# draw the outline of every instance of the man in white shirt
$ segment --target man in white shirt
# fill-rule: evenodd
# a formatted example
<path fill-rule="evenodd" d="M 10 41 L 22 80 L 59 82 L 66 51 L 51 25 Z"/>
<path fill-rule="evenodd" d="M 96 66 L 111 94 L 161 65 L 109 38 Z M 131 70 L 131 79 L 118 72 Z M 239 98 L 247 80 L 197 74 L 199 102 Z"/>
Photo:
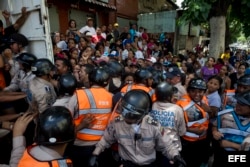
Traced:
<path fill-rule="evenodd" d="M 83 34 L 87 31 L 91 32 L 92 35 L 96 35 L 96 31 L 94 27 L 92 26 L 94 25 L 93 18 L 89 17 L 87 19 L 87 25 L 83 27 L 79 30 L 79 35 L 82 34 Z"/>

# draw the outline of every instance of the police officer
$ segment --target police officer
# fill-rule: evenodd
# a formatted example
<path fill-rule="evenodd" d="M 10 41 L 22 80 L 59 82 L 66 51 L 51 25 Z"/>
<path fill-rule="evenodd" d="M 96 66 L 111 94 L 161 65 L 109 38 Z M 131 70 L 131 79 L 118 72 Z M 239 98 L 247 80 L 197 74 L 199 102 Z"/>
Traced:
<path fill-rule="evenodd" d="M 4 91 L 12 91 L 12 92 L 20 90 L 25 93 L 27 92 L 29 82 L 36 76 L 33 73 L 32 75 L 31 67 L 37 59 L 36 56 L 30 53 L 21 53 L 16 59 L 16 60 L 19 64 L 19 68 L 20 70 L 15 74 L 14 79 L 13 77 L 10 84 L 8 87 L 4 88 Z"/>
<path fill-rule="evenodd" d="M 108 85 L 108 91 L 114 94 L 120 91 L 121 88 L 123 84 L 121 81 L 121 76 L 122 76 L 124 72 L 124 68 L 122 64 L 121 64 L 115 60 L 112 60 L 114 61 L 110 61 L 107 65 L 107 68 L 109 72 L 111 77 L 110 81 Z"/>
<path fill-rule="evenodd" d="M 249 140 L 250 132 L 250 90 L 244 92 L 236 94 L 235 98 L 237 102 L 235 108 L 231 108 L 223 110 L 219 112 L 217 118 L 217 122 L 214 122 L 213 132 L 213 136 L 216 141 L 218 142 L 216 146 L 216 150 L 214 156 L 214 162 L 213 166 L 218 167 L 216 166 L 220 166 L 226 162 L 227 162 L 227 157 L 223 157 L 223 155 L 228 155 L 227 151 L 242 151 L 240 150 L 250 151 L 245 149 L 248 147 L 249 149 L 249 141 L 247 144 L 247 140 Z"/>
<path fill-rule="evenodd" d="M 73 95 L 77 87 L 77 83 L 76 79 L 72 74 L 68 73 L 61 76 L 58 85 L 58 93 L 59 95 L 56 101 L 53 105 L 54 106 L 64 106 L 66 107 L 70 99 Z"/>
<path fill-rule="evenodd" d="M 56 94 L 53 85 L 50 83 L 51 75 L 52 70 L 53 72 L 54 66 L 51 62 L 51 61 L 45 58 L 41 58 L 36 61 L 32 67 L 32 73 L 36 75 L 36 77 L 31 81 L 30 81 L 28 93 L 28 100 L 30 104 L 31 109 L 33 112 L 38 111 L 41 113 L 46 109 L 52 106 L 53 105 L 56 99 Z"/>
<path fill-rule="evenodd" d="M 171 140 L 164 142 L 157 122 L 151 117 L 147 115 L 151 107 L 152 102 L 149 96 L 146 91 L 140 90 L 130 90 L 122 99 L 120 105 L 121 116 L 117 117 L 115 121 L 111 122 L 106 129 L 102 138 L 97 144 L 90 161 L 89 162 L 89 166 L 94 166 L 96 163 L 98 155 L 106 148 L 110 147 L 111 144 L 118 141 L 118 150 L 122 160 L 123 167 L 137 167 L 141 166 L 154 167 L 155 165 L 156 154 L 155 151 L 156 149 L 162 152 L 166 156 L 180 166 L 185 166 L 185 163 L 180 156 L 178 149 L 174 148 Z"/>
<path fill-rule="evenodd" d="M 36 131 L 35 144 L 27 148 L 18 164 L 18 167 L 37 166 L 46 166 L 50 167 L 69 166 L 72 162 L 68 159 L 64 159 L 64 152 L 68 144 L 75 139 L 75 128 L 73 119 L 68 109 L 64 107 L 60 106 L 54 106 L 47 109 L 42 113 L 39 116 Z"/>
<path fill-rule="evenodd" d="M 11 61 L 9 61 L 9 63 L 11 66 L 11 68 L 9 72 L 10 72 L 11 78 L 13 78 L 15 74 L 19 71 L 19 64 L 16 60 L 17 57 L 22 53 L 26 52 L 25 49 L 25 48 L 28 44 L 28 40 L 24 35 L 19 33 L 15 33 L 10 36 L 10 47 L 13 54 L 12 58 L 14 59 Z"/>
<path fill-rule="evenodd" d="M 183 113 L 183 109 L 179 106 L 175 104 L 175 100 L 174 95 L 177 91 L 177 88 L 174 87 L 166 82 L 162 82 L 157 85 L 155 89 L 156 95 L 156 100 L 153 104 L 152 109 L 149 114 L 151 116 L 159 122 L 161 126 L 161 130 L 163 135 L 163 140 L 169 140 L 170 137 L 173 142 L 174 147 L 180 151 L 181 151 L 182 147 L 181 143 L 180 136 L 183 136 L 186 132 L 186 126 Z M 162 154 L 157 155 L 158 160 L 162 158 L 162 166 L 170 166 L 169 162 L 170 161 L 165 158 L 167 157 L 162 157 Z"/>
<path fill-rule="evenodd" d="M 151 88 L 153 80 L 153 76 L 151 72 L 148 69 L 144 68 L 140 68 L 142 69 L 138 69 L 135 73 L 135 83 L 133 84 L 128 84 L 121 89 L 122 96 L 123 95 L 129 91 L 135 89 L 140 89 L 146 91 L 150 96 L 153 102 L 156 99 L 154 90 Z"/>
<path fill-rule="evenodd" d="M 182 151 L 181 153 L 188 166 L 193 167 L 199 167 L 203 163 L 207 163 L 209 154 L 208 156 L 209 143 L 207 139 L 207 135 L 209 122 L 209 118 L 208 113 L 210 112 L 210 108 L 208 107 L 206 97 L 204 96 L 206 89 L 206 83 L 202 78 L 198 78 L 191 79 L 187 88 L 187 94 L 182 97 L 176 104 L 182 107 L 184 111 L 184 116 L 187 132 L 181 137 L 182 143 Z"/>
<path fill-rule="evenodd" d="M 80 167 L 88 165 L 88 161 L 95 147 L 95 145 L 101 138 L 108 123 L 111 114 L 112 104 L 112 94 L 103 87 L 107 86 L 110 77 L 108 72 L 103 67 L 99 67 L 92 70 L 89 75 L 89 79 L 91 87 L 89 88 L 83 88 L 76 90 L 76 93 L 72 97 L 69 102 L 68 107 L 74 117 L 76 125 L 77 137 L 75 142 L 73 146 L 69 150 L 69 155 L 72 160 L 74 167 Z M 101 162 L 100 166 L 101 165 L 105 166 L 105 164 Z"/>
<path fill-rule="evenodd" d="M 235 107 L 236 103 L 236 99 L 234 97 L 235 94 L 250 90 L 250 75 L 248 74 L 246 74 L 242 76 L 238 79 L 237 83 L 237 87 L 236 90 L 225 90 L 223 100 L 223 109 L 226 109 Z"/>

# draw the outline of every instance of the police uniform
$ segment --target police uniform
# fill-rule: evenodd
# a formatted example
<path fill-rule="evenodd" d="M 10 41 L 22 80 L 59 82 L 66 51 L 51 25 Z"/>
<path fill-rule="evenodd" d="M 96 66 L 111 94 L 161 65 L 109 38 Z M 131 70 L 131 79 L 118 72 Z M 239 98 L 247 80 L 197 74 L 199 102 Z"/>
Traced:
<path fill-rule="evenodd" d="M 63 96 L 63 97 L 56 99 L 55 104 L 54 102 L 53 106 L 62 106 L 67 107 L 68 104 L 71 97 L 72 96 Z"/>
<path fill-rule="evenodd" d="M 30 81 L 28 93 L 28 100 L 30 104 L 31 109 L 37 110 L 38 108 L 39 113 L 41 113 L 46 109 L 52 106 L 54 103 L 56 99 L 56 94 L 53 85 L 49 82 L 41 78 L 37 77 L 36 77 L 31 81 Z"/>
<path fill-rule="evenodd" d="M 14 78 L 12 78 L 10 85 L 8 87 L 4 88 L 5 91 L 9 91 L 13 92 L 19 90 L 19 88 L 22 92 L 27 93 L 28 87 L 29 82 L 33 79 L 34 79 L 35 75 L 30 71 L 26 73 L 22 70 L 19 70 L 18 73 L 15 74 Z"/>
<path fill-rule="evenodd" d="M 141 166 L 151 164 L 155 161 L 156 157 L 156 150 L 160 151 L 166 156 L 170 159 L 174 159 L 174 156 L 179 155 L 179 151 L 172 145 L 172 141 L 164 142 L 162 136 L 160 132 L 158 123 L 153 119 L 149 116 L 145 116 L 136 131 L 133 126 L 129 125 L 123 120 L 122 116 L 118 116 L 116 120 L 110 123 L 105 131 L 103 136 L 101 140 L 97 144 L 95 149 L 93 153 L 94 155 L 98 155 L 106 148 L 110 147 L 112 143 L 118 142 L 118 148 L 119 154 L 123 161 L 123 164 L 130 163 Z"/>
<path fill-rule="evenodd" d="M 186 126 L 183 113 L 183 109 L 179 106 L 171 103 L 160 102 L 156 101 L 158 102 L 153 103 L 152 110 L 149 114 L 161 124 L 161 131 L 163 132 L 164 136 L 163 140 L 168 140 L 168 137 L 170 137 L 173 142 L 173 144 L 180 152 L 182 148 L 182 147 L 180 139 L 180 136 L 183 136 L 186 132 Z"/>

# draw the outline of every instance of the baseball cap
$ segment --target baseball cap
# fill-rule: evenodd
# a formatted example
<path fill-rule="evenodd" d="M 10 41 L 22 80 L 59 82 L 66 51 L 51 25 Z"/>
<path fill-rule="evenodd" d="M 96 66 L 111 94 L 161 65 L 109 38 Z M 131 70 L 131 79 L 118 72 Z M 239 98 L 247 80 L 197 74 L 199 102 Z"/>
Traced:
<path fill-rule="evenodd" d="M 57 47 L 63 50 L 67 50 L 67 45 L 65 41 L 60 41 L 56 44 L 57 46 Z"/>
<path fill-rule="evenodd" d="M 175 76 L 181 76 L 181 72 L 179 68 L 177 67 L 172 67 L 170 68 L 169 68 L 167 73 L 165 73 L 166 78 L 170 78 L 170 79 L 174 77 Z"/>
<path fill-rule="evenodd" d="M 152 57 L 148 58 L 146 60 L 151 62 L 154 63 L 156 62 L 156 58 Z"/>
<path fill-rule="evenodd" d="M 115 50 L 111 51 L 111 53 L 107 56 L 114 57 L 115 57 L 119 55 L 120 54 L 116 51 Z"/>
<path fill-rule="evenodd" d="M 92 20 L 94 19 L 92 17 L 88 17 L 87 20 L 87 21 Z"/>
<path fill-rule="evenodd" d="M 91 36 L 94 35 L 90 32 L 87 32 L 86 35 L 87 36 Z"/>

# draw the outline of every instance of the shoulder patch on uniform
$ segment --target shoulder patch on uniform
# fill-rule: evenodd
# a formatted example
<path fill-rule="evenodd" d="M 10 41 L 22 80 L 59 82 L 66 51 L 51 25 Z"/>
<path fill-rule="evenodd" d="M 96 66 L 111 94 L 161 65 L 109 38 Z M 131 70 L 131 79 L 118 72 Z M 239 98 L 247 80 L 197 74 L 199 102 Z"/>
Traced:
<path fill-rule="evenodd" d="M 115 116 L 115 122 L 119 122 L 125 119 L 121 116 L 117 116 L 116 118 Z"/>
<path fill-rule="evenodd" d="M 157 120 L 150 117 L 148 117 L 146 122 L 152 125 L 157 126 L 158 126 L 158 121 Z"/>

